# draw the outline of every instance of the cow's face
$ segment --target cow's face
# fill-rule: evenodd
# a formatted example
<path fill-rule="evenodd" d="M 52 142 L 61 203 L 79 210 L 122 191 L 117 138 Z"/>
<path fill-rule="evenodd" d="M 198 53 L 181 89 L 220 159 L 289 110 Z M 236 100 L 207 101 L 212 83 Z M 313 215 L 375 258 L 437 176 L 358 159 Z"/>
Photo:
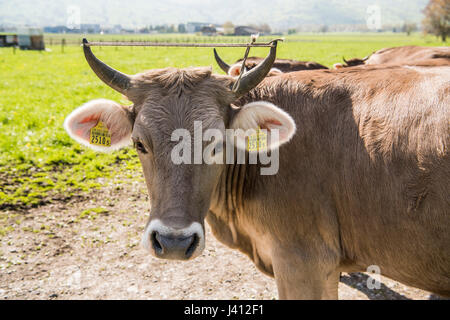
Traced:
<path fill-rule="evenodd" d="M 65 128 L 72 137 L 85 145 L 100 151 L 118 148 L 132 141 L 137 151 L 143 170 L 151 202 L 150 216 L 143 235 L 143 246 L 154 255 L 161 258 L 185 260 L 198 256 L 203 250 L 205 241 L 204 220 L 209 209 L 212 195 L 225 167 L 226 129 L 241 129 L 245 130 L 257 127 L 267 128 L 269 132 L 275 129 L 280 131 L 280 140 L 268 148 L 277 148 L 279 144 L 289 140 L 295 131 L 295 125 L 289 115 L 271 104 L 265 103 L 254 103 L 237 110 L 231 104 L 236 98 L 236 92 L 229 89 L 235 81 L 233 77 L 212 75 L 209 68 L 195 68 L 181 70 L 171 69 L 154 70 L 131 77 L 125 93 L 134 104 L 130 109 L 108 100 L 94 100 L 75 110 L 65 121 Z M 92 130 L 98 130 L 98 122 L 102 122 L 104 132 L 110 137 L 110 145 L 92 144 Z"/>
<path fill-rule="evenodd" d="M 198 256 L 204 248 L 204 220 L 209 208 L 211 196 L 223 168 L 219 161 L 211 161 L 223 156 L 223 138 L 232 114 L 229 104 L 233 96 L 229 88 L 230 82 L 225 78 L 220 79 L 212 77 L 209 69 L 195 69 L 187 70 L 168 69 L 149 72 L 142 76 L 140 81 L 147 82 L 139 91 L 144 96 L 140 105 L 135 105 L 136 116 L 131 137 L 137 150 L 143 169 L 151 201 L 151 213 L 143 237 L 143 246 L 157 257 L 172 259 L 188 259 Z M 216 132 L 215 137 L 204 141 L 205 132 Z"/>

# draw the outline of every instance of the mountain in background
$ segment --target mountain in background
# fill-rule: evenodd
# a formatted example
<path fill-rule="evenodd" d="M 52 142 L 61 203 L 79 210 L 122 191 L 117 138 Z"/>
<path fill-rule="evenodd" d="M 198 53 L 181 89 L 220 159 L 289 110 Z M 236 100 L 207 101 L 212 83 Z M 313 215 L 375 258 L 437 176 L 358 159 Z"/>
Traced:
<path fill-rule="evenodd" d="M 208 1 L 194 0 L 95 0 L 18 0 L 14 1 L 6 0 L 0 0 L 0 26 L 45 26 L 66 25 L 68 20 L 68 7 L 75 6 L 80 8 L 81 24 L 100 24 L 104 26 L 111 26 L 119 24 L 128 28 L 136 28 L 152 25 L 185 23 L 191 21 L 218 23 L 222 25 L 226 20 L 241 25 L 268 23 L 273 30 L 284 30 L 305 25 L 340 25 L 365 24 L 368 15 L 367 8 L 372 5 L 378 5 L 381 10 L 381 24 L 386 25 L 400 25 L 406 22 L 419 23 L 422 19 L 422 11 L 428 0 L 271 0 L 212 0 Z"/>

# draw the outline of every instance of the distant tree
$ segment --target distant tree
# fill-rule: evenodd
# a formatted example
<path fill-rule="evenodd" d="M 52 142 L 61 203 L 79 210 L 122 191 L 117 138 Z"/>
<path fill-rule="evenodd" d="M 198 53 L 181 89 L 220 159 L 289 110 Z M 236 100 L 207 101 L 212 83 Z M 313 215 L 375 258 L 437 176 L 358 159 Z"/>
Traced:
<path fill-rule="evenodd" d="M 417 31 L 418 29 L 417 24 L 415 23 L 408 23 L 406 21 L 402 27 L 402 32 L 405 32 L 409 37 L 411 33 Z"/>
<path fill-rule="evenodd" d="M 178 27 L 178 32 L 181 33 L 186 33 L 186 29 L 185 24 L 179 24 Z"/>
<path fill-rule="evenodd" d="M 288 34 L 293 34 L 297 33 L 297 30 L 292 28 L 290 29 L 288 29 Z"/>
<path fill-rule="evenodd" d="M 167 27 L 164 25 L 156 25 L 154 28 L 154 30 L 158 32 L 159 33 L 166 33 L 167 31 Z"/>
<path fill-rule="evenodd" d="M 175 33 L 175 25 L 171 24 L 173 25 L 168 26 L 166 29 L 166 33 Z"/>
<path fill-rule="evenodd" d="M 430 0 L 428 4 L 424 10 L 425 17 L 422 23 L 423 23 L 424 31 L 441 37 L 443 42 L 446 42 L 447 37 L 450 33 L 450 0 Z"/>
<path fill-rule="evenodd" d="M 321 27 L 320 25 L 319 31 L 323 33 L 329 32 L 328 31 L 329 28 L 328 25 L 322 25 Z"/>
<path fill-rule="evenodd" d="M 230 21 L 228 21 L 223 24 L 224 32 L 225 35 L 230 35 L 234 34 L 234 28 L 235 28 L 232 22 Z"/>

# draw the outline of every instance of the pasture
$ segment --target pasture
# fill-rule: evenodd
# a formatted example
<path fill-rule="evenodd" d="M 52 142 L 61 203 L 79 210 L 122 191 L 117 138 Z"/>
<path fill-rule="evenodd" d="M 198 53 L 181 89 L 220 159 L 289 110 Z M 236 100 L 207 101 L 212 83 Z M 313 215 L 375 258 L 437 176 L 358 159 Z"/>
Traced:
<path fill-rule="evenodd" d="M 101 82 L 87 65 L 80 46 L 67 44 L 63 53 L 55 36 L 51 45 L 47 42 L 48 52 L 24 51 L 0 48 L 0 298 L 190 298 L 209 298 L 270 299 L 276 297 L 276 288 L 273 280 L 258 273 L 246 257 L 217 243 L 209 233 L 207 237 L 207 248 L 200 258 L 190 262 L 180 263 L 160 261 L 144 254 L 138 245 L 148 213 L 147 193 L 135 149 L 127 148 L 108 154 L 98 154 L 74 142 L 63 129 L 64 118 L 75 108 L 92 99 L 105 98 L 124 104 L 130 103 Z M 286 37 L 286 42 L 280 43 L 277 57 L 315 61 L 330 67 L 344 58 L 364 57 L 376 50 L 386 47 L 409 45 L 443 46 L 436 38 L 414 34 L 409 36 L 394 34 L 326 34 L 322 35 L 300 34 Z M 169 67 L 212 66 L 215 73 L 222 73 L 214 60 L 211 48 L 190 48 L 94 47 L 93 52 L 103 61 L 124 73 L 133 74 L 148 69 Z M 357 284 L 366 278 L 359 276 L 347 276 L 342 298 L 372 298 L 377 299 L 428 298 L 428 293 L 386 280 L 391 285 L 373 293 L 360 293 Z M 218 48 L 220 56 L 230 63 L 243 56 L 245 48 Z M 156 36 L 97 36 L 87 40 L 154 40 Z M 266 56 L 267 49 L 253 49 L 249 55 Z M 156 38 L 161 41 L 169 40 L 182 41 L 173 35 Z M 81 35 L 72 35 L 66 42 L 73 43 L 81 39 Z M 230 38 L 213 37 L 212 42 L 230 41 Z M 190 291 L 193 286 L 200 286 L 194 291 Z M 219 260 L 219 253 L 226 258 Z M 201 41 L 209 40 L 202 36 Z"/>

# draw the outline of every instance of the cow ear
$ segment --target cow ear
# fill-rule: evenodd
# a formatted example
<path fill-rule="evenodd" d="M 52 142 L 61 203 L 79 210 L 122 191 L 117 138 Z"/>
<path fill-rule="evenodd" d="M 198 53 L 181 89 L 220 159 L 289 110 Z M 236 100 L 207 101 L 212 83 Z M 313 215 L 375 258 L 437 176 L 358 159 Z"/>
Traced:
<path fill-rule="evenodd" d="M 334 69 L 340 69 L 344 68 L 343 64 L 341 63 L 335 63 L 333 66 Z"/>
<path fill-rule="evenodd" d="M 236 130 L 241 129 L 247 132 L 246 134 L 235 134 L 238 140 L 237 146 L 241 147 L 245 146 L 250 152 L 250 148 L 256 137 L 257 143 L 257 150 L 262 151 L 265 149 L 275 149 L 287 142 L 292 138 L 296 130 L 296 126 L 292 117 L 287 113 L 278 107 L 271 103 L 263 101 L 258 101 L 244 105 L 234 116 L 231 123 L 231 128 Z M 262 138 L 265 141 L 258 141 Z"/>
<path fill-rule="evenodd" d="M 131 113 L 127 107 L 110 100 L 102 99 L 93 100 L 81 106 L 73 111 L 65 120 L 64 127 L 68 133 L 73 139 L 82 144 L 97 151 L 106 152 L 118 149 L 129 144 L 132 131 L 132 120 Z"/>
<path fill-rule="evenodd" d="M 231 77 L 236 77 L 240 75 L 240 73 L 242 65 L 241 63 L 236 63 L 230 67 L 228 71 L 228 75 L 233 76 Z"/>

